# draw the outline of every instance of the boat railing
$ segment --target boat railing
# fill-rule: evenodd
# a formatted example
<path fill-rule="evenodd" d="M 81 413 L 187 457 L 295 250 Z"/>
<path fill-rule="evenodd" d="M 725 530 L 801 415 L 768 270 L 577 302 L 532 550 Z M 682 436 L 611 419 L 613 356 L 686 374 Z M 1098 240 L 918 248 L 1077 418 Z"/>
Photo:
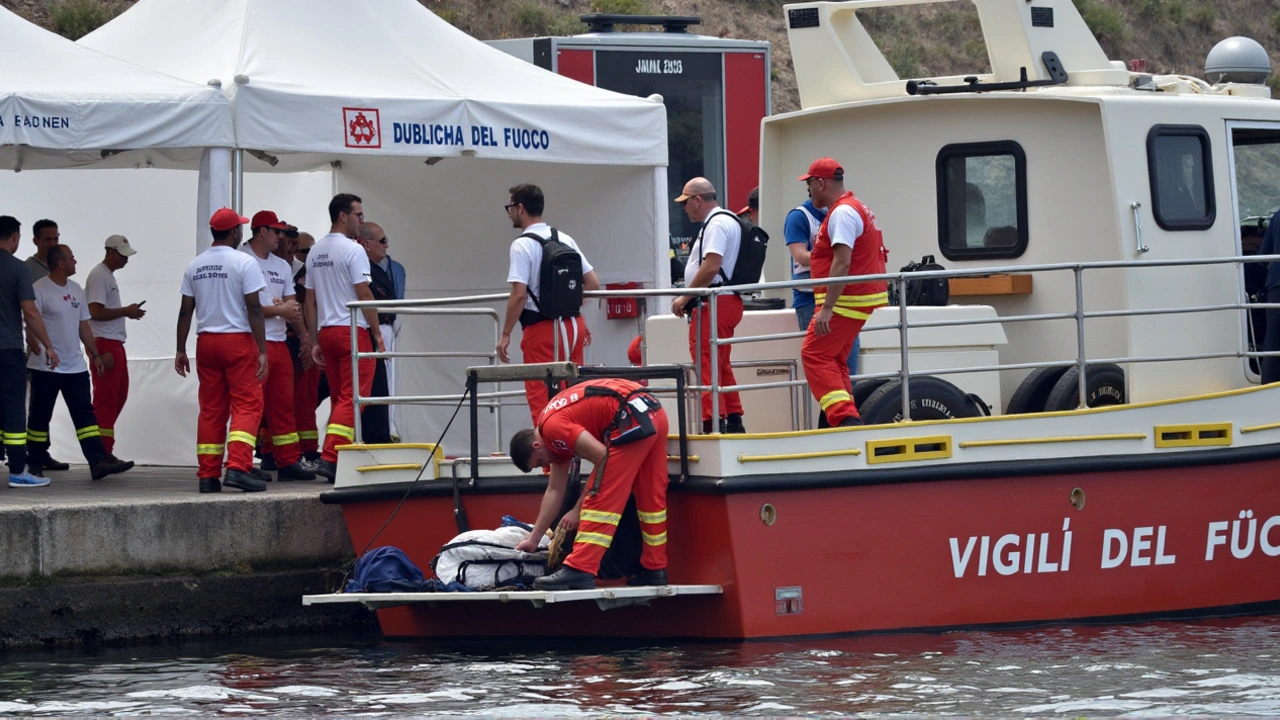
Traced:
<path fill-rule="evenodd" d="M 1086 320 L 1211 312 L 1245 312 L 1257 309 L 1280 309 L 1280 303 L 1248 302 L 1242 282 L 1235 302 L 1167 307 L 1085 311 L 1084 274 L 1106 270 L 1137 270 L 1180 267 L 1230 265 L 1240 268 L 1251 262 L 1280 262 L 1280 255 L 1242 257 L 1061 263 L 907 272 L 903 271 L 817 280 L 805 279 L 708 288 L 669 288 L 590 291 L 584 294 L 588 298 L 671 298 L 685 295 L 704 299 L 711 327 L 717 326 L 717 297 L 730 293 L 744 294 L 823 286 L 834 283 L 884 281 L 897 289 L 898 321 L 875 326 L 874 331 L 897 330 L 900 366 L 896 371 L 857 374 L 857 379 L 896 378 L 902 383 L 901 404 L 903 420 L 910 418 L 910 361 L 908 329 L 914 329 L 1053 321 L 1074 321 L 1076 337 L 1076 357 L 1067 359 L 929 369 L 928 376 L 1074 366 L 1078 368 L 1078 408 L 1087 406 L 1088 364 L 1170 362 L 1231 358 L 1263 358 L 1280 354 L 1250 349 L 1247 334 L 1234 350 L 1170 355 L 1107 357 L 1088 357 L 1085 328 Z M 1074 308 L 1060 312 L 909 322 L 907 283 L 934 278 L 960 278 L 989 276 L 1013 271 L 1022 274 L 1071 272 L 1074 280 Z M 445 315 L 486 315 L 500 325 L 497 312 L 490 308 L 456 307 L 507 301 L 508 294 L 491 294 L 408 300 L 361 301 L 349 303 L 353 333 L 353 385 L 356 407 L 374 404 L 425 404 L 458 402 L 462 395 L 450 394 L 364 398 L 359 396 L 358 360 L 373 358 L 410 358 L 471 357 L 497 362 L 494 350 L 472 352 L 456 351 L 373 353 L 360 352 L 354 343 L 358 312 L 367 307 L 398 314 Z M 682 365 L 695 380 L 685 385 L 685 402 L 695 402 L 703 391 L 711 394 L 712 407 L 718 407 L 720 393 L 790 388 L 793 393 L 793 427 L 801 413 L 808 419 L 808 393 L 799 393 L 806 401 L 806 412 L 796 412 L 795 390 L 808 384 L 791 373 L 788 379 L 754 384 L 720 385 L 718 357 L 722 346 L 804 338 L 805 331 L 710 338 L 710 384 L 701 384 L 700 357 Z M 523 390 L 502 390 L 478 394 L 499 417 L 502 398 L 522 396 Z M 361 436 L 359 412 L 355 422 L 357 442 Z M 501 422 L 499 418 L 496 433 L 501 448 Z M 755 361 L 733 364 L 744 368 Z M 764 362 L 777 365 L 785 358 Z M 495 347 L 499 338 L 495 327 Z"/>

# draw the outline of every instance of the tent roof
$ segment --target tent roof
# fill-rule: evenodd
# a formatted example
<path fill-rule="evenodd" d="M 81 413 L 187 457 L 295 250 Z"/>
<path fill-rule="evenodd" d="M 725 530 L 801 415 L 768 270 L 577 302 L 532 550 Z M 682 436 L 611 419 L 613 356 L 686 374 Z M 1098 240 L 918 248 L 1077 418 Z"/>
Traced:
<path fill-rule="evenodd" d="M 5 51 L 5 70 L 0 79 L 0 168 L 31 169 L 99 163 L 105 152 L 145 148 L 200 148 L 208 146 L 230 146 L 234 141 L 227 100 L 217 89 L 172 77 L 103 55 L 38 27 L 6 9 L 0 7 L 0 45 Z"/>
<path fill-rule="evenodd" d="M 608 92 L 559 76 L 493 49 L 450 25 L 413 0 L 141 0 L 129 10 L 81 40 L 81 44 L 137 64 L 200 83 L 219 79 L 232 101 L 238 147 L 272 153 L 300 153 L 320 155 L 371 154 L 448 157 L 460 155 L 551 162 L 665 165 L 667 160 L 665 108 L 660 102 Z"/>

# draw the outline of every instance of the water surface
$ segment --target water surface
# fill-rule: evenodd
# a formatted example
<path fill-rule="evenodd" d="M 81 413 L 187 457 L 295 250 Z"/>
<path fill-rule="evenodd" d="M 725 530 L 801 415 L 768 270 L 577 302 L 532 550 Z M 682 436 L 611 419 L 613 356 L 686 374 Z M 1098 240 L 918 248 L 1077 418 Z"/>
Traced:
<path fill-rule="evenodd" d="M 386 642 L 378 639 L 308 638 L 259 639 L 72 652 L 13 654 L 0 657 L 0 714 L 35 715 L 95 714 L 348 715 L 361 716 L 482 714 L 492 716 L 631 714 L 839 715 L 874 713 L 945 713 L 1054 716 L 1280 714 L 1280 617 L 928 635 L 889 635 L 783 643 L 649 645 L 492 643 L 445 647 Z"/>

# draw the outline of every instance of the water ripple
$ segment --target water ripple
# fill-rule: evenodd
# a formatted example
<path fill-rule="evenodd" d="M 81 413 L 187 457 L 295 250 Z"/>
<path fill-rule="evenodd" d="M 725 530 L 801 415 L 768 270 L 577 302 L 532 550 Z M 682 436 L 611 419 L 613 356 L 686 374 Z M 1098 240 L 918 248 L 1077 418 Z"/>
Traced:
<path fill-rule="evenodd" d="M 1052 716 L 1280 715 L 1280 618 L 1248 619 L 1103 627 L 1063 627 L 1024 631 L 878 636 L 806 642 L 629 646 L 552 643 L 518 646 L 495 643 L 443 648 L 360 639 L 353 640 L 284 638 L 91 652 L 58 652 L 7 656 L 0 670 L 0 714 L 27 716 L 92 715 L 272 715 L 389 717 L 416 714 L 454 716 L 481 714 L 492 717 L 622 715 L 834 715 L 943 713 Z"/>

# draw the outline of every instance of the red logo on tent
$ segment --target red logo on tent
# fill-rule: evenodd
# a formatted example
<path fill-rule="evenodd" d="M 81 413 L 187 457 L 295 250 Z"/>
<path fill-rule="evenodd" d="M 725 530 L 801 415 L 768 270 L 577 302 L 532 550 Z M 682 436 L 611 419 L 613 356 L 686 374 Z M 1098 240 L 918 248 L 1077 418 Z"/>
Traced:
<path fill-rule="evenodd" d="M 357 108 L 343 107 L 346 147 L 353 148 L 381 148 L 381 140 L 379 110 L 371 108 Z"/>

